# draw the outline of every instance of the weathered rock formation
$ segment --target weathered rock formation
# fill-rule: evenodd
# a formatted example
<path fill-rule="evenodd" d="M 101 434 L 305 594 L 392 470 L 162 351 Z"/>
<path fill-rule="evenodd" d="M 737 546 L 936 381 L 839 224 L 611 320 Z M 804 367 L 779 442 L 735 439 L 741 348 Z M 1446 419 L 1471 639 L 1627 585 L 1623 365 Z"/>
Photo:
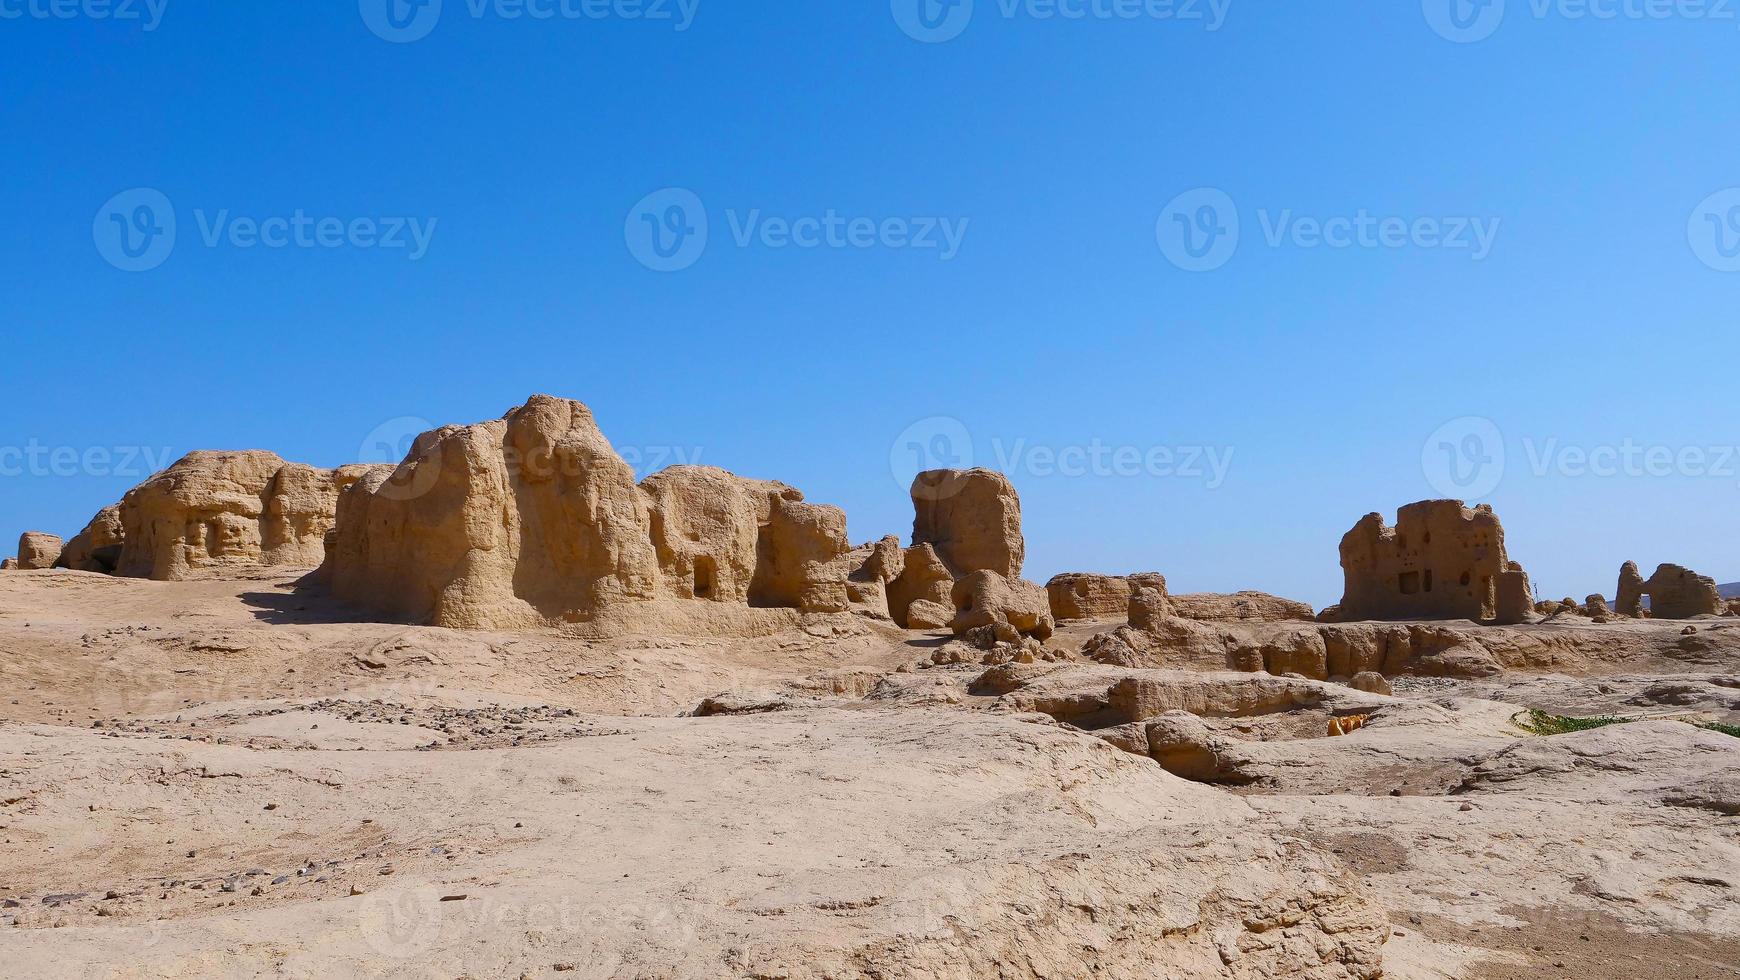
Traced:
<path fill-rule="evenodd" d="M 1529 577 L 1518 562 L 1509 562 L 1507 567 L 1498 577 L 1495 618 L 1498 624 L 1515 625 L 1527 622 L 1533 617 L 1535 604 Z M 1576 609 L 1575 602 L 1569 604 L 1571 608 Z"/>
<path fill-rule="evenodd" d="M 63 540 L 58 536 L 41 532 L 25 532 L 20 538 L 16 563 L 18 570 L 46 570 L 54 567 L 63 550 Z"/>
<path fill-rule="evenodd" d="M 1500 579 L 1508 572 L 1516 572 L 1506 554 L 1502 525 L 1488 504 L 1470 509 L 1457 500 L 1437 500 L 1410 504 L 1400 509 L 1395 527 L 1388 527 L 1380 514 L 1368 514 L 1341 540 L 1340 552 L 1347 590 L 1337 610 L 1340 621 L 1419 619 L 1448 619 L 1493 620 L 1499 611 Z M 1513 582 L 1506 600 L 1506 612 L 1514 612 L 1519 596 Z"/>
<path fill-rule="evenodd" d="M 887 596 L 891 615 L 896 624 L 905 628 L 922 629 L 945 625 L 952 616 L 952 594 L 954 577 L 930 544 L 916 544 L 905 550 L 901 573 L 887 587 Z M 936 623 L 935 608 L 941 608 L 947 612 L 940 623 Z M 919 616 L 920 603 L 924 608 Z"/>
<path fill-rule="evenodd" d="M 115 504 L 101 510 L 78 535 L 68 541 L 59 561 L 59 566 L 79 571 L 113 574 L 119 566 L 124 537 L 120 504 Z"/>
<path fill-rule="evenodd" d="M 1646 595 L 1649 599 L 1648 615 L 1653 618 L 1674 620 L 1691 618 L 1701 615 L 1720 615 L 1728 608 L 1715 580 L 1678 565 L 1664 564 L 1645 582 L 1634 562 L 1626 562 L 1620 571 L 1616 607 L 1621 615 L 1639 618 L 1645 614 L 1643 600 Z"/>
<path fill-rule="evenodd" d="M 1206 593 L 1175 595 L 1167 593 L 1164 577 L 1156 573 L 1143 573 L 1127 577 L 1080 573 L 1066 573 L 1054 577 L 1046 586 L 1053 616 L 1059 621 L 1127 616 L 1130 598 L 1144 587 L 1156 587 L 1168 604 L 1166 615 L 1204 622 L 1313 622 L 1316 616 L 1308 604 L 1254 591 L 1225 594 Z"/>
<path fill-rule="evenodd" d="M 1002 474 L 987 469 L 927 471 L 916 476 L 910 491 L 915 510 L 912 544 L 929 544 L 957 578 L 981 570 L 990 570 L 1009 580 L 1019 579 L 1024 561 L 1024 548 L 1019 497 L 1009 480 Z"/>
<path fill-rule="evenodd" d="M 0 571 L 15 571 L 20 569 L 17 558 L 11 557 L 0 559 Z"/>
<path fill-rule="evenodd" d="M 747 479 L 710 467 L 675 467 L 636 484 L 632 468 L 615 452 L 584 404 L 540 395 L 496 421 L 424 433 L 395 471 L 370 474 L 341 496 L 322 571 L 334 594 L 412 621 L 457 628 L 511 629 L 594 621 L 608 612 L 660 617 L 659 603 L 841 612 L 857 607 L 887 615 L 886 587 L 908 569 L 896 541 L 849 549 L 844 514 L 837 508 L 806 503 L 801 492 L 784 484 Z"/>
<path fill-rule="evenodd" d="M 1065 573 L 1053 577 L 1045 586 L 1053 617 L 1059 621 L 1117 617 L 1126 615 L 1131 589 L 1129 580 L 1125 577 L 1085 573 Z"/>
<path fill-rule="evenodd" d="M 1647 586 L 1635 562 L 1627 561 L 1622 566 L 1619 577 L 1614 606 L 1616 612 L 1620 615 L 1639 619 L 1645 615 L 1644 598 Z"/>
<path fill-rule="evenodd" d="M 1235 594 L 1219 594 L 1207 593 L 1170 595 L 1174 614 L 1184 618 L 1207 622 L 1259 622 L 1314 621 L 1315 614 L 1311 606 L 1303 602 L 1287 599 L 1256 591 L 1242 591 Z"/>
<path fill-rule="evenodd" d="M 324 537 L 333 525 L 339 492 L 380 467 L 352 466 L 330 471 L 286 462 L 268 451 L 224 452 L 196 451 L 127 493 L 118 507 L 120 551 L 113 570 L 119 575 L 177 581 L 203 569 L 255 566 L 315 567 L 322 558 Z M 93 521 L 78 557 L 82 564 L 103 564 L 98 548 L 113 547 L 117 535 L 106 510 Z"/>
<path fill-rule="evenodd" d="M 951 592 L 956 614 L 949 626 L 959 635 L 976 628 L 1006 623 L 1022 634 L 1042 640 L 1053 634 L 1053 622 L 1046 593 L 1034 583 L 1019 579 L 1010 580 L 990 569 L 980 569 L 956 581 Z"/>

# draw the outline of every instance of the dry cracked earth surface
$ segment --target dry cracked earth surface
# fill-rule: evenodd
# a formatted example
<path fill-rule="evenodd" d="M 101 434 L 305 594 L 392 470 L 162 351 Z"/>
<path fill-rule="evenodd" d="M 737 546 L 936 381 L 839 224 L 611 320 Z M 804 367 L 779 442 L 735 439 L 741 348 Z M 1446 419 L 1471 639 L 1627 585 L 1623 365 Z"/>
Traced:
<path fill-rule="evenodd" d="M 163 583 L 61 571 L 0 575 L 0 974 L 11 977 L 378 976 L 639 978 L 1548 977 L 1724 978 L 1740 974 L 1740 738 L 1698 723 L 1740 722 L 1740 627 L 1702 622 L 1695 658 L 1613 663 L 1631 632 L 1685 624 L 1631 623 L 1600 636 L 1600 658 L 1561 657 L 1554 673 L 1395 678 L 1393 697 L 1284 675 L 1109 667 L 1072 656 L 1086 638 L 1117 623 L 1073 624 L 1053 638 L 1055 663 L 932 666 L 945 637 L 843 616 L 818 616 L 787 632 L 752 640 L 643 635 L 599 642 L 558 633 L 467 633 L 370 622 L 274 569 L 251 579 Z M 1526 727 L 1528 710 L 1635 718 L 1631 723 L 1545 736 Z"/>

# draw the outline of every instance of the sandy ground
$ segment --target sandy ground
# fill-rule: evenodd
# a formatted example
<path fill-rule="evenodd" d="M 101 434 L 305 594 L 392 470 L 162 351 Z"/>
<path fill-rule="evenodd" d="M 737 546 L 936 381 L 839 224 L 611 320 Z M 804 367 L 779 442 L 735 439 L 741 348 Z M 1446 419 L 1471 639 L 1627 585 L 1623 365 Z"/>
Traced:
<path fill-rule="evenodd" d="M 982 666 L 928 667 L 941 638 L 839 616 L 752 641 L 663 636 L 587 641 L 554 634 L 470 634 L 368 622 L 272 573 L 251 580 L 156 583 L 65 572 L 0 574 L 0 975 L 23 977 L 273 976 L 654 977 L 1740 977 L 1740 740 L 1692 723 L 1740 719 L 1740 684 L 1725 638 L 1700 638 L 1682 663 L 1621 655 L 1643 626 L 1590 631 L 1588 662 L 1555 653 L 1556 670 L 1473 680 L 1399 678 L 1394 698 L 1269 676 L 1037 663 L 989 686 Z M 1222 706 L 1206 713 L 1223 779 L 1191 782 L 1124 748 L 1101 716 L 1119 682 L 1134 680 Z M 1646 720 L 1549 738 L 1519 728 L 1517 711 L 1532 707 L 1579 715 L 1618 713 Z M 1357 712 L 1369 722 L 1347 737 L 1326 738 L 1326 720 Z M 1052 645 L 1073 650 L 1105 624 L 1073 624 Z M 690 717 L 701 701 L 724 693 L 725 716 Z"/>

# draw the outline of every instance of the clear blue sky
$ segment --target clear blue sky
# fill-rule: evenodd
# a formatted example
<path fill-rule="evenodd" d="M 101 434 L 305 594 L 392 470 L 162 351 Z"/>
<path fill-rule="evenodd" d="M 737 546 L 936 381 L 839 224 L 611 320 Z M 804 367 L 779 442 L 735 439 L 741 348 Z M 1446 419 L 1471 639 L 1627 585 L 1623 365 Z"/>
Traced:
<path fill-rule="evenodd" d="M 1010 464 L 1024 503 L 1031 578 L 1068 570 L 1163 570 L 1178 591 L 1259 588 L 1326 604 L 1339 597 L 1338 539 L 1362 514 L 1445 493 L 1439 443 L 1467 467 L 1501 443 L 1506 469 L 1490 492 L 1519 558 L 1549 595 L 1610 590 L 1622 560 L 1682 562 L 1726 581 L 1740 579 L 1740 461 L 1720 457 L 1740 440 L 1731 412 L 1740 275 L 1725 256 L 1740 234 L 1740 169 L 1740 26 L 1733 18 L 1595 19 L 1521 0 L 1451 21 L 1414 3 L 1221 2 L 1223 21 L 1150 17 L 1139 4 L 1047 20 L 1043 0 L 899 11 L 900 3 L 697 4 L 688 23 L 632 18 L 634 0 L 513 19 L 514 5 L 447 0 L 439 13 L 346 3 L 168 3 L 123 21 L 40 0 L 0 0 L 3 351 L 11 388 L 0 405 L 0 537 L 35 528 L 70 534 L 143 475 L 113 472 L 126 452 L 258 447 L 322 466 L 355 461 L 378 426 L 482 421 L 541 391 L 585 400 L 615 443 L 785 481 L 847 510 L 857 540 L 911 530 L 899 459 L 911 442 L 989 466 L 1029 448 L 1084 450 L 1085 473 L 1057 473 L 1042 453 Z M 680 271 L 655 271 L 642 235 L 668 217 L 673 187 L 705 209 L 706 246 Z M 174 216 L 175 245 L 150 271 L 130 272 L 114 238 L 138 213 L 137 187 L 156 191 Z M 1201 216 L 1202 187 L 1233 206 L 1239 244 L 1215 269 L 1192 272 L 1175 236 Z M 1708 463 L 1588 475 L 1559 450 L 1626 446 L 1709 449 Z M 247 221 L 340 218 L 337 247 L 256 244 Z M 1322 247 L 1307 222 L 1392 220 L 1402 243 Z M 1223 480 L 1172 473 L 1155 448 L 1232 451 Z M 828 214 L 867 224 L 868 247 L 826 245 Z M 358 219 L 416 218 L 426 251 L 405 232 L 350 233 Z M 1135 450 L 1137 465 L 1090 464 L 1094 446 Z M 811 243 L 795 248 L 775 223 L 808 218 Z M 963 232 L 952 249 L 918 218 Z M 69 469 L 28 451 L 78 453 Z"/>

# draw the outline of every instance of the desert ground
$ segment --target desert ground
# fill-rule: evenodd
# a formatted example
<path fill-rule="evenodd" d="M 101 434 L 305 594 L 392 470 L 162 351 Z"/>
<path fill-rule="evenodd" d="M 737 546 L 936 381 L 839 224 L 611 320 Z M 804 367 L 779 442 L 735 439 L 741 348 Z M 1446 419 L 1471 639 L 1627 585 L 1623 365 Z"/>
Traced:
<path fill-rule="evenodd" d="M 327 596 L 299 569 L 264 568 L 157 582 L 62 569 L 0 574 L 0 974 L 12 977 L 992 977 L 1722 978 L 1740 973 L 1740 738 L 1700 723 L 1740 723 L 1740 620 L 1545 621 L 1501 630 L 1461 623 L 1500 662 L 1501 671 L 1402 670 L 1390 694 L 1179 657 L 1170 667 L 1115 666 L 1081 652 L 1122 619 L 1063 623 L 1034 662 L 975 662 L 952 637 L 849 614 L 805 614 L 763 635 L 729 638 L 644 633 L 592 640 L 560 628 L 490 632 L 396 625 Z M 1539 735 L 1528 711 L 1625 717 L 1629 724 Z M 1357 717 L 1364 726 L 1332 738 L 1329 720 Z M 1299 625 L 1243 625 L 1260 635 Z"/>

